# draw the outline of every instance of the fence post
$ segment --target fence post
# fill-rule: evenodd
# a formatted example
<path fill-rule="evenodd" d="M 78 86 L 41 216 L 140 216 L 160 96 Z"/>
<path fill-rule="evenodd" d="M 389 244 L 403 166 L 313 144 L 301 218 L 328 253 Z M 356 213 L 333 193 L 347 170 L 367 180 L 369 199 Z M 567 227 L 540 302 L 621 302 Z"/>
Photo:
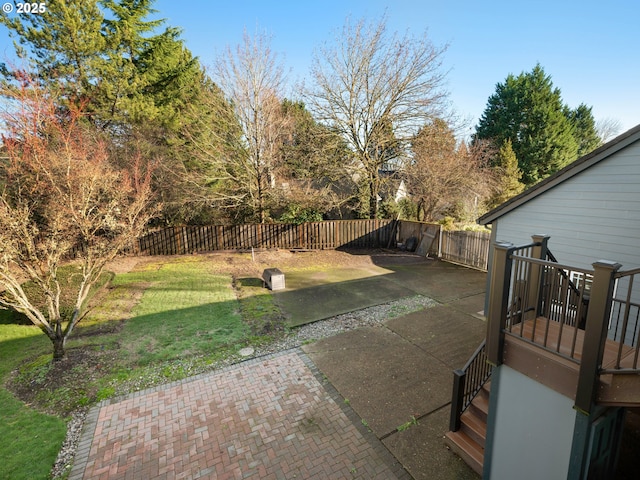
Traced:
<path fill-rule="evenodd" d="M 189 254 L 192 248 L 190 244 L 189 233 L 190 228 L 187 226 L 183 226 L 182 228 L 183 242 L 184 247 L 183 248 L 183 254 Z"/>
<path fill-rule="evenodd" d="M 488 323 L 487 327 L 486 350 L 489 363 L 494 366 L 498 366 L 502 364 L 503 354 L 504 330 L 506 325 L 509 293 L 511 276 L 512 259 L 510 259 L 512 243 L 499 243 L 494 244 L 494 251 L 489 289 L 489 303 L 487 315 L 487 319 Z"/>
<path fill-rule="evenodd" d="M 601 260 L 593 264 L 594 272 L 586 323 L 575 404 L 576 409 L 585 414 L 590 413 L 595 395 L 606 339 L 615 282 L 614 275 L 622 265 L 615 262 Z"/>
<path fill-rule="evenodd" d="M 454 376 L 452 395 L 449 431 L 454 432 L 459 431 L 461 424 L 460 418 L 463 406 L 466 374 L 463 370 L 458 369 L 453 371 Z"/>

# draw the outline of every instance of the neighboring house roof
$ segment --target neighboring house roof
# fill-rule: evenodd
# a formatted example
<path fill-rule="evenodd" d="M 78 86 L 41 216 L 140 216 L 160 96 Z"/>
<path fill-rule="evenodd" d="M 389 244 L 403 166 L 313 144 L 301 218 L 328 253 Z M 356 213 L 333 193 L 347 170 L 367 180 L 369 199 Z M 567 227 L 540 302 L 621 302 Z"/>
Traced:
<path fill-rule="evenodd" d="M 379 201 L 390 199 L 392 199 L 397 202 L 401 199 L 408 197 L 408 193 L 406 185 L 404 181 L 402 172 L 395 170 L 379 170 L 379 174 L 382 181 L 378 197 Z"/>
<path fill-rule="evenodd" d="M 637 126 L 620 135 L 588 154 L 576 160 L 554 174 L 541 181 L 518 195 L 510 199 L 477 219 L 477 223 L 484 225 L 490 224 L 502 216 L 560 184 L 635 142 L 640 140 L 640 125 Z"/>

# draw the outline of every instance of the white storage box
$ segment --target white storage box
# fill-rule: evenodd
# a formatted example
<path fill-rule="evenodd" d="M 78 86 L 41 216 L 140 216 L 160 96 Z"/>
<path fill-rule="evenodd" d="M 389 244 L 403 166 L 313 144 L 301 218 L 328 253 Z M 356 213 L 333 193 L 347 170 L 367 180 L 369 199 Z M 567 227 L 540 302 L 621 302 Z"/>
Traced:
<path fill-rule="evenodd" d="M 285 277 L 283 273 L 279 269 L 275 268 L 270 268 L 264 270 L 262 277 L 265 284 L 269 289 L 274 290 L 278 290 L 285 289 Z"/>

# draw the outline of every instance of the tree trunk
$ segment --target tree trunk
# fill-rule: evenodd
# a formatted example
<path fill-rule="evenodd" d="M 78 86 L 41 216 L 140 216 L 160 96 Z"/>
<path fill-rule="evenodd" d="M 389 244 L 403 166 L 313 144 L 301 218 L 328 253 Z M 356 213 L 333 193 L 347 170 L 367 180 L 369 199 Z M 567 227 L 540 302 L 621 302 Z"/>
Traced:
<path fill-rule="evenodd" d="M 54 338 L 52 338 L 53 348 L 53 361 L 58 361 L 64 359 L 66 354 L 65 350 L 65 346 L 66 340 L 63 336 L 57 336 Z"/>
<path fill-rule="evenodd" d="M 262 175 L 258 172 L 257 179 L 257 206 L 258 220 L 260 224 L 265 224 L 264 199 L 264 190 L 262 182 Z"/>
<path fill-rule="evenodd" d="M 378 208 L 378 195 L 379 189 L 377 183 L 373 179 L 369 185 L 369 219 L 373 219 L 377 218 Z"/>

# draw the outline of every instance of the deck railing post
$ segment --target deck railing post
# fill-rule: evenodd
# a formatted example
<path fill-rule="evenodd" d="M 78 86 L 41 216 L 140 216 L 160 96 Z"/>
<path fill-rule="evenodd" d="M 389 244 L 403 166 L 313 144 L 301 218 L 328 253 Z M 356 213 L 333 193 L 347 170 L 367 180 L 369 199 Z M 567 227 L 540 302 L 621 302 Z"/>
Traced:
<path fill-rule="evenodd" d="M 544 280 L 542 274 L 544 267 L 538 264 L 529 264 L 530 272 L 528 297 L 530 305 L 523 306 L 523 311 L 526 312 L 525 319 L 530 319 L 529 316 L 534 318 L 541 315 L 542 298 L 540 294 Z M 532 248 L 531 257 L 537 259 L 546 260 L 548 250 L 548 246 L 549 235 L 533 235 L 532 238 L 534 244 Z"/>
<path fill-rule="evenodd" d="M 514 246 L 510 243 L 503 243 L 497 242 L 494 246 L 493 259 L 491 269 L 491 276 L 489 288 L 489 302 L 487 316 L 488 325 L 487 326 L 486 349 L 488 361 L 494 366 L 502 365 L 504 337 L 504 329 L 506 325 L 508 301 L 512 266 L 511 251 L 510 249 Z"/>
<path fill-rule="evenodd" d="M 606 338 L 614 287 L 614 275 L 622 265 L 618 263 L 601 260 L 593 264 L 594 272 L 586 323 L 575 404 L 575 408 L 585 414 L 589 414 L 594 401 L 603 355 Z"/>
<path fill-rule="evenodd" d="M 456 432 L 460 429 L 461 423 L 460 417 L 462 412 L 464 399 L 465 390 L 466 372 L 462 370 L 454 370 L 454 379 L 452 393 L 451 409 L 449 430 L 452 432 Z"/>

